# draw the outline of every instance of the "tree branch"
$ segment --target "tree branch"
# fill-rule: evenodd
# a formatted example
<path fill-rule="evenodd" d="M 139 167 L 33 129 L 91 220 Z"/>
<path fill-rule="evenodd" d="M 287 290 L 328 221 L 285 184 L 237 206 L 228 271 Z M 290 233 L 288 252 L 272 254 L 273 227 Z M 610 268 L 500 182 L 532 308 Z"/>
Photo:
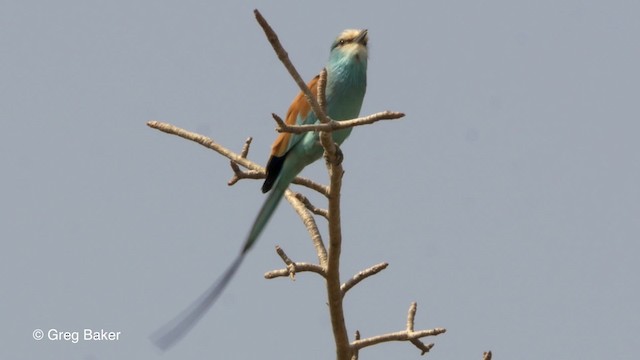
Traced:
<path fill-rule="evenodd" d="M 341 286 L 341 291 L 343 298 L 347 291 L 349 291 L 353 287 L 366 278 L 376 274 L 383 270 L 387 268 L 388 263 L 385 262 L 378 264 L 359 272 Z"/>
<path fill-rule="evenodd" d="M 268 23 L 257 9 L 255 9 L 254 14 L 258 23 L 262 28 L 268 40 L 272 46 L 278 57 L 300 89 L 316 115 L 321 119 L 320 115 L 325 116 L 320 107 L 317 101 L 313 96 L 310 90 L 302 79 L 298 72 L 293 65 L 290 60 L 287 53 L 282 46 L 276 34 Z"/>
<path fill-rule="evenodd" d="M 321 145 L 324 149 L 324 156 L 326 160 L 326 164 L 330 177 L 330 182 L 328 200 L 328 206 L 329 248 L 326 271 L 326 284 L 329 309 L 336 348 L 337 360 L 346 360 L 352 358 L 352 349 L 350 345 L 345 322 L 339 271 L 342 237 L 340 207 L 341 190 L 344 171 L 342 165 L 342 154 L 334 142 L 330 132 L 320 132 L 319 136 Z M 325 93 L 327 71 L 323 69 L 318 82 L 318 91 L 319 103 L 326 104 Z M 329 118 L 325 119 L 320 115 L 324 115 L 324 109 L 320 109 L 320 113 L 315 112 L 321 123 L 330 122 Z"/>
<path fill-rule="evenodd" d="M 176 135 L 185 139 L 196 142 L 206 147 L 215 151 L 221 155 L 246 168 L 264 173 L 264 168 L 261 166 L 224 147 L 220 145 L 210 138 L 199 134 L 182 129 L 170 124 L 157 121 L 147 121 L 147 126 L 169 134 Z"/>
<path fill-rule="evenodd" d="M 357 349 L 353 349 L 353 351 L 352 360 L 358 360 L 359 356 L 359 350 Z M 357 341 L 361 339 L 361 336 L 359 331 L 357 329 L 354 336 L 354 340 Z"/>
<path fill-rule="evenodd" d="M 251 171 L 237 173 L 234 175 L 240 178 L 238 179 L 233 178 L 229 181 L 229 185 L 235 184 L 238 180 L 243 178 L 256 179 L 260 179 L 265 177 L 265 169 L 260 165 L 247 159 L 240 154 L 236 153 L 217 143 L 212 139 L 203 135 L 192 132 L 178 127 L 171 124 L 158 121 L 148 121 L 146 126 L 159 130 L 168 134 L 175 135 L 194 142 L 198 143 L 203 146 L 213 150 L 237 164 L 250 170 Z M 306 178 L 298 176 L 291 183 L 303 186 L 318 192 L 327 197 L 328 191 L 328 187 L 315 182 Z"/>
<path fill-rule="evenodd" d="M 330 186 L 324 186 L 305 178 L 296 177 L 293 182 L 319 192 L 329 199 L 327 210 L 316 208 L 306 197 L 287 189 L 284 195 L 302 220 L 311 238 L 320 264 L 314 264 L 292 261 L 280 247 L 276 247 L 276 251 L 286 265 L 286 269 L 280 269 L 267 272 L 264 276 L 268 279 L 287 276 L 294 280 L 296 272 L 315 272 L 325 278 L 329 310 L 336 349 L 337 360 L 357 360 L 360 349 L 384 342 L 395 341 L 409 341 L 426 354 L 434 344 L 425 345 L 420 339 L 427 336 L 435 336 L 447 331 L 443 328 L 415 331 L 414 324 L 417 307 L 415 302 L 410 305 L 405 330 L 362 339 L 357 331 L 354 340 L 350 344 L 344 317 L 343 298 L 348 291 L 363 280 L 387 268 L 388 263 L 380 263 L 358 273 L 341 285 L 339 271 L 342 240 L 340 206 L 342 179 L 344 172 L 342 165 L 342 152 L 334 142 L 331 133 L 337 130 L 369 124 L 379 121 L 397 119 L 404 117 L 404 113 L 386 111 L 355 119 L 340 121 L 331 120 L 325 112 L 326 100 L 325 96 L 327 75 L 325 68 L 321 73 L 318 83 L 317 99 L 311 92 L 291 62 L 287 53 L 282 46 L 276 34 L 258 10 L 254 10 L 255 16 L 278 57 L 303 93 L 319 121 L 315 124 L 305 125 L 287 125 L 277 114 L 272 114 L 278 125 L 277 132 L 301 133 L 311 131 L 318 131 L 330 179 Z M 240 154 L 231 151 L 207 137 L 181 129 L 172 125 L 156 121 L 148 121 L 148 126 L 198 143 L 217 152 L 230 160 L 233 175 L 228 184 L 232 185 L 244 178 L 259 179 L 265 177 L 265 168 L 247 159 L 252 138 L 247 138 Z M 328 221 L 329 245 L 327 250 L 312 214 L 324 216 Z M 486 360 L 491 360 L 491 351 L 484 354 Z M 240 170 L 240 166 L 245 167 L 247 171 Z"/>
<path fill-rule="evenodd" d="M 285 269 L 274 270 L 266 273 L 264 275 L 266 279 L 272 279 L 277 277 L 281 277 L 288 276 L 293 280 L 295 280 L 295 274 L 298 272 L 313 272 L 317 273 L 325 278 L 325 273 L 324 269 L 320 266 L 315 264 L 303 263 L 299 263 L 293 262 L 279 246 L 276 246 L 276 251 L 281 258 L 288 267 Z"/>
<path fill-rule="evenodd" d="M 331 121 L 327 123 L 322 123 L 298 125 L 287 125 L 277 114 L 272 114 L 278 126 L 275 131 L 282 132 L 294 133 L 298 134 L 311 131 L 317 131 L 332 132 L 342 129 L 371 124 L 383 120 L 392 120 L 399 119 L 405 116 L 405 114 L 400 112 L 387 111 L 383 111 L 363 117 L 356 118 L 351 120 Z"/>
<path fill-rule="evenodd" d="M 417 309 L 417 305 L 414 301 L 409 308 L 406 327 L 406 330 L 397 332 L 380 335 L 359 340 L 355 340 L 351 343 L 351 347 L 356 351 L 366 347 L 375 345 L 383 342 L 400 341 L 409 341 L 421 350 L 423 355 L 429 351 L 435 344 L 430 344 L 426 345 L 419 340 L 424 337 L 431 336 L 435 336 L 446 332 L 446 329 L 442 328 L 437 328 L 426 330 L 414 331 L 414 326 L 415 316 Z"/>
<path fill-rule="evenodd" d="M 307 197 L 300 193 L 296 193 L 295 195 L 297 199 L 301 201 L 309 211 L 316 215 L 321 216 L 326 219 L 328 219 L 328 211 L 324 209 L 319 208 L 312 204 Z"/>
<path fill-rule="evenodd" d="M 320 266 L 316 264 L 300 262 L 293 262 L 293 274 L 291 269 L 288 268 L 269 271 L 264 274 L 265 279 L 274 279 L 280 277 L 289 277 L 293 279 L 295 273 L 306 272 L 313 272 L 325 277 L 324 269 Z"/>
<path fill-rule="evenodd" d="M 319 260 L 320 266 L 326 267 L 327 261 L 327 251 L 314 218 L 304 204 L 296 196 L 292 191 L 288 190 L 285 193 L 285 197 L 292 206 L 303 222 L 310 236 Z"/>
<path fill-rule="evenodd" d="M 228 186 L 235 185 L 238 181 L 242 179 L 247 178 L 257 179 L 262 177 L 264 175 L 260 172 L 256 171 L 243 172 L 235 161 L 230 161 L 230 165 L 234 174 L 230 180 L 229 179 Z M 247 158 L 251 142 L 252 142 L 252 137 L 248 137 L 242 148 L 240 155 L 243 158 Z"/>

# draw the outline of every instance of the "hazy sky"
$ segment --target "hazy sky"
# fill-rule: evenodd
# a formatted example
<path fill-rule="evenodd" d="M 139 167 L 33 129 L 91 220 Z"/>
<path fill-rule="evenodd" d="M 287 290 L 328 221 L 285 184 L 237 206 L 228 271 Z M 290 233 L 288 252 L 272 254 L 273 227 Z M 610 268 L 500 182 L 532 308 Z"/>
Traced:
<path fill-rule="evenodd" d="M 305 2 L 128 1 L 3 1 L 0 13 L 0 161 L 3 171 L 0 193 L 0 282 L 0 359 L 329 359 L 335 357 L 323 283 L 317 275 L 299 274 L 296 281 L 263 279 L 264 272 L 283 266 L 273 249 L 277 243 L 297 262 L 317 259 L 297 215 L 284 202 L 221 300 L 180 344 L 162 355 L 147 337 L 196 298 L 223 270 L 237 252 L 263 199 L 259 181 L 247 180 L 228 188 L 229 161 L 197 144 L 147 128 L 146 120 L 162 120 L 208 136 L 238 152 L 247 136 L 255 137 L 249 158 L 264 165 L 275 134 L 271 111 L 283 115 L 298 90 L 274 54 L 251 12 L 256 6 L 273 26 L 300 72 L 308 80 L 324 66 L 332 39 L 345 28 L 369 28 L 370 52 L 368 87 L 362 114 L 390 109 L 407 113 L 405 119 L 358 128 L 344 145 L 343 228 L 343 279 L 384 260 L 390 267 L 352 290 L 344 301 L 349 334 L 359 330 L 364 337 L 404 329 L 409 302 L 418 301 L 416 328 L 446 327 L 449 332 L 436 338 L 430 359 L 478 359 L 491 348 L 496 359 L 636 359 L 640 319 L 640 67 L 640 2 L 519 1 Z M 45 335 L 51 329 L 82 332 L 84 328 L 121 332 L 119 341 L 52 341 Z M 362 350 L 361 359 L 419 359 L 419 351 L 408 343 L 392 343 Z M 303 174 L 326 183 L 322 162 Z M 46 338 L 37 342 L 32 335 L 39 328 Z"/>

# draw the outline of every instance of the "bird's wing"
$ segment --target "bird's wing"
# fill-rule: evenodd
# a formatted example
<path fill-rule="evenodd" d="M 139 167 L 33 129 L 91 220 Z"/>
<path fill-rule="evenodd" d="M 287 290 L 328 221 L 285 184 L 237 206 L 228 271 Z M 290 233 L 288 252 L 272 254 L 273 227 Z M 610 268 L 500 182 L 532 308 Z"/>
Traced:
<path fill-rule="evenodd" d="M 316 120 L 310 106 L 303 93 L 301 91 L 294 99 L 288 110 L 285 122 L 286 124 L 291 125 L 297 124 L 297 125 L 314 123 Z M 276 139 L 272 146 L 271 156 L 279 157 L 282 156 L 298 142 L 305 134 L 281 133 Z M 317 83 L 319 79 L 319 76 L 315 76 L 307 85 L 314 97 L 317 96 Z"/>

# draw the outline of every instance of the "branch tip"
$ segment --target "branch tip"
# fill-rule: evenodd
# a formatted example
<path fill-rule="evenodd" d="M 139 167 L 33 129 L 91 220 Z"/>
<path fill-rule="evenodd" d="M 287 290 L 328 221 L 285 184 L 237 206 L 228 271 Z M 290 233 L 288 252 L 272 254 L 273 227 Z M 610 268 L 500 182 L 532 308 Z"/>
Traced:
<path fill-rule="evenodd" d="M 414 327 L 415 317 L 417 310 L 417 304 L 416 302 L 412 302 L 409 308 L 407 319 L 407 324 L 406 322 L 407 330 L 408 332 L 412 332 L 414 331 Z"/>
<path fill-rule="evenodd" d="M 327 123 L 329 119 L 326 115 L 326 92 L 327 72 L 326 68 L 323 68 L 319 75 L 319 79 L 317 85 L 318 92 L 317 93 L 317 101 L 319 105 L 321 111 L 324 116 L 318 116 L 320 122 Z"/>
<path fill-rule="evenodd" d="M 341 291 L 343 296 L 352 288 L 356 285 L 363 280 L 380 272 L 388 267 L 388 263 L 384 262 L 370 267 L 356 274 L 350 279 L 344 283 L 341 287 Z"/>

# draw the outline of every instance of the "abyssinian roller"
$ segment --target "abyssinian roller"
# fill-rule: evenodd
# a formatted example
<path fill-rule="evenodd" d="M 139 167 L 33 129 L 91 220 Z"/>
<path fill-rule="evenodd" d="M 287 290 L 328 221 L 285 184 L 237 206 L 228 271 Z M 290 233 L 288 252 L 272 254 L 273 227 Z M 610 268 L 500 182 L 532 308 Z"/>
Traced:
<path fill-rule="evenodd" d="M 269 193 L 257 216 L 239 253 L 233 262 L 214 284 L 191 305 L 173 320 L 157 331 L 152 337 L 153 342 L 162 349 L 168 349 L 185 335 L 214 303 L 233 277 L 247 253 L 255 243 L 269 221 L 290 183 L 304 168 L 322 157 L 323 151 L 317 132 L 306 132 L 301 134 L 281 133 L 275 141 L 266 168 L 266 178 L 261 189 L 265 193 Z M 325 67 L 327 72 L 326 94 L 326 113 L 333 120 L 346 120 L 358 117 L 366 90 L 366 75 L 368 55 L 368 30 L 349 30 L 342 31 L 332 44 L 329 58 Z M 288 110 L 285 120 L 287 124 L 315 124 L 318 120 L 301 91 L 294 99 Z M 350 135 L 351 128 L 332 132 L 333 141 L 339 145 Z M 313 95 L 317 96 L 318 75 L 307 84 Z"/>

